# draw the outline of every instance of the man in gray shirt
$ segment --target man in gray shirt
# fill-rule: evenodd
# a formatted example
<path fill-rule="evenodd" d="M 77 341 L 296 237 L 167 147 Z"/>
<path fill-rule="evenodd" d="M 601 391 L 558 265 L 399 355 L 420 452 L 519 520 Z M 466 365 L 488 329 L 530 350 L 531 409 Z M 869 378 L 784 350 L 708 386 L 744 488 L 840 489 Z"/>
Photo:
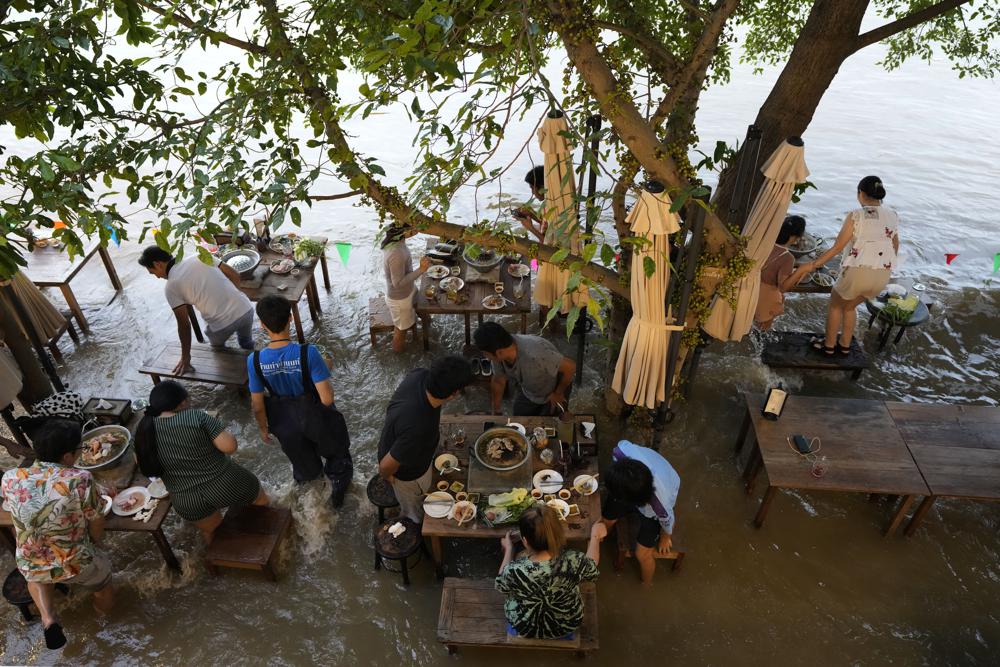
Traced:
<path fill-rule="evenodd" d="M 529 335 L 512 335 L 498 323 L 487 322 L 478 327 L 474 335 L 475 344 L 492 362 L 493 369 L 490 392 L 493 413 L 500 413 L 503 394 L 508 380 L 513 378 L 520 386 L 520 390 L 514 401 L 512 414 L 518 416 L 555 416 L 568 409 L 568 399 L 576 368 L 575 362 L 561 354 L 552 343 L 539 336 Z"/>

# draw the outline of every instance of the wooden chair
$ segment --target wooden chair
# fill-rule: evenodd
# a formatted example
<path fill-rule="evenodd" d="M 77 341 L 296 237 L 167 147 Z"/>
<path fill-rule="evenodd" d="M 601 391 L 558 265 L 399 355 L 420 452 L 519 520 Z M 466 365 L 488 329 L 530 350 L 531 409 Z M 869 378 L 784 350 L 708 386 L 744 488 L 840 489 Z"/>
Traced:
<path fill-rule="evenodd" d="M 446 645 L 450 654 L 456 653 L 459 646 L 469 646 L 564 651 L 571 651 L 583 656 L 599 648 L 596 585 L 590 582 L 581 583 L 581 588 L 584 604 L 584 621 L 572 640 L 543 640 L 509 636 L 503 609 L 504 596 L 495 589 L 493 579 L 466 579 L 450 577 L 444 580 L 438 623 L 438 640 Z"/>
<path fill-rule="evenodd" d="M 393 333 L 395 329 L 389 309 L 384 297 L 380 295 L 369 299 L 368 306 L 369 328 L 370 339 L 372 348 L 376 346 L 378 334 L 387 333 Z M 415 341 L 418 333 L 417 329 L 418 325 L 424 327 L 425 333 L 429 325 L 429 317 L 424 319 L 417 315 L 414 325 L 410 330 Z M 425 335 L 424 349 L 428 349 Z"/>
<path fill-rule="evenodd" d="M 140 373 L 150 375 L 155 385 L 163 378 L 171 378 L 183 381 L 190 381 L 232 386 L 244 391 L 248 383 L 247 364 L 247 351 L 228 348 L 216 350 L 210 346 L 192 343 L 191 350 L 191 364 L 195 369 L 179 375 L 174 373 L 173 369 L 181 355 L 180 343 L 168 343 L 154 358 L 139 369 Z"/>
<path fill-rule="evenodd" d="M 291 524 L 291 512 L 286 509 L 253 505 L 229 510 L 215 533 L 212 541 L 205 553 L 206 566 L 211 575 L 218 575 L 218 567 L 226 567 L 261 571 L 269 581 L 276 581 L 274 566 L 279 548 Z"/>

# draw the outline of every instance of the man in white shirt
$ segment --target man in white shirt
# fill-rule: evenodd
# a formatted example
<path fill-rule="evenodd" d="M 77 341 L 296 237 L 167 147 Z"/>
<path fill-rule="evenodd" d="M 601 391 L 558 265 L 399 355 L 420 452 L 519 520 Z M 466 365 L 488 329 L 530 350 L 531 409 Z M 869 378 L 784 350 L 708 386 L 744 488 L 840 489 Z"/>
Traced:
<path fill-rule="evenodd" d="M 245 294 L 239 290 L 240 280 L 239 274 L 226 264 L 217 262 L 210 266 L 195 258 L 188 258 L 179 262 L 168 252 L 157 246 L 148 246 L 142 253 L 138 261 L 151 275 L 167 280 L 165 291 L 166 299 L 175 316 L 182 355 L 173 372 L 179 375 L 190 369 L 191 329 L 187 306 L 193 306 L 207 323 L 205 333 L 213 347 L 223 347 L 232 334 L 236 332 L 239 346 L 246 350 L 253 350 L 253 306 Z"/>

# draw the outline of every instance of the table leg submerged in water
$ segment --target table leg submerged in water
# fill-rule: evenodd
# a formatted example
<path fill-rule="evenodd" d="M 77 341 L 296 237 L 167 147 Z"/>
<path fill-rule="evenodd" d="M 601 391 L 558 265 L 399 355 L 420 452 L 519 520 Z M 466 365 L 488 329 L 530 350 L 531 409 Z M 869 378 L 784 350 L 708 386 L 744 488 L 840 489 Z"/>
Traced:
<path fill-rule="evenodd" d="M 904 531 L 904 535 L 908 537 L 912 535 L 918 527 L 935 502 L 936 496 L 926 496 L 914 514 Z"/>
<path fill-rule="evenodd" d="M 161 528 L 159 528 L 151 533 L 164 559 L 169 567 L 177 572 L 181 572 L 181 566 L 174 553 Z"/>
<path fill-rule="evenodd" d="M 905 518 L 908 511 L 914 501 L 916 496 L 912 495 L 906 495 L 901 499 L 892 519 L 884 534 L 888 538 L 894 535 Z"/>
<path fill-rule="evenodd" d="M 64 298 L 84 333 L 90 334 L 89 324 L 74 294 L 72 289 L 68 283 L 62 283 L 59 286 Z"/>
<path fill-rule="evenodd" d="M 763 497 L 759 508 L 754 520 L 754 524 L 757 529 L 761 528 L 769 511 L 774 495 L 778 488 L 769 485 Z"/>
<path fill-rule="evenodd" d="M 120 292 L 123 290 L 123 286 L 115 268 L 111 258 L 105 246 L 100 246 L 98 249 L 98 253 L 107 272 L 110 280 L 116 292 Z"/>
<path fill-rule="evenodd" d="M 432 559 L 434 563 L 436 577 L 440 580 L 444 579 L 443 556 L 441 541 L 440 537 L 432 536 L 430 538 Z"/>

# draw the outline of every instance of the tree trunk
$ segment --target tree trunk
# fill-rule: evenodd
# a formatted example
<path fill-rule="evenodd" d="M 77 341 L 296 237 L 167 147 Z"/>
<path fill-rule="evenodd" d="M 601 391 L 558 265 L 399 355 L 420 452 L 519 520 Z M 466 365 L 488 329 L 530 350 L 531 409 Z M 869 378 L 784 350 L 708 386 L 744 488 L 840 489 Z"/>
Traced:
<path fill-rule="evenodd" d="M 800 136 L 805 132 L 823 96 L 846 58 L 855 51 L 861 23 L 870 0 L 817 0 L 781 74 L 758 113 L 755 123 L 762 131 L 760 150 L 761 164 L 788 136 Z M 742 155 L 740 150 L 730 167 L 722 174 L 713 202 L 718 215 L 727 222 L 730 204 L 735 193 L 736 168 Z M 757 167 L 750 182 L 751 193 L 756 193 L 764 179 Z"/>

